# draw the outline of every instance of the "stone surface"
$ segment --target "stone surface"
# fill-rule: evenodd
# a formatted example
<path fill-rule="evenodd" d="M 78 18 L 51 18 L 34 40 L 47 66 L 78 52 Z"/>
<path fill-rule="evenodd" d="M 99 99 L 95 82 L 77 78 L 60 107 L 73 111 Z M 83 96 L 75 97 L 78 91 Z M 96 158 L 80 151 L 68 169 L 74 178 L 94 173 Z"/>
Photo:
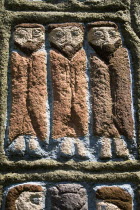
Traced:
<path fill-rule="evenodd" d="M 67 57 L 70 59 L 74 56 L 77 51 L 79 51 L 79 50 L 82 46 L 84 38 L 84 29 L 82 25 L 83 24 L 73 23 L 68 23 L 64 24 L 50 24 L 48 28 L 49 32 L 49 40 L 52 46 L 53 46 L 60 51 Z"/>
<path fill-rule="evenodd" d="M 133 0 L 131 3 L 131 14 L 132 22 L 132 26 L 134 29 L 139 38 L 140 38 L 140 4 L 139 0 Z"/>
<path fill-rule="evenodd" d="M 23 210 L 30 210 L 28 209 L 42 210 L 44 197 L 44 191 L 42 187 L 40 185 L 24 184 L 25 185 L 20 185 L 13 187 L 9 190 L 7 195 L 6 198 L 5 209 L 8 210 L 18 210 L 16 209 Z"/>
<path fill-rule="evenodd" d="M 75 157 L 81 159 L 89 159 L 89 153 L 84 145 L 84 144 L 81 140 L 72 138 L 66 138 L 68 139 L 64 139 L 60 146 L 60 156 L 66 158 L 70 158 Z"/>
<path fill-rule="evenodd" d="M 26 101 L 28 88 L 27 89 L 28 74 L 27 72 L 29 64 L 29 60 L 27 57 L 23 56 L 16 52 L 13 52 L 11 56 L 11 62 L 12 82 L 12 106 L 10 116 L 9 138 L 12 142 L 18 135 L 26 134 L 35 135 L 35 132 L 32 125 L 30 117 L 28 113 Z"/>
<path fill-rule="evenodd" d="M 38 24 L 20 24 L 15 27 L 14 37 L 15 45 L 17 45 L 19 49 L 27 54 L 29 54 L 35 51 L 36 51 L 41 48 L 44 43 L 45 39 L 45 29 L 42 25 Z"/>
<path fill-rule="evenodd" d="M 92 55 L 90 60 L 91 64 L 90 74 L 91 78 L 90 80 L 91 88 L 92 103 L 93 119 L 93 129 L 94 135 L 106 137 L 114 137 L 119 136 L 119 134 L 113 122 L 112 105 L 111 93 L 110 86 L 110 78 L 108 66 L 99 58 L 96 55 Z"/>
<path fill-rule="evenodd" d="M 15 203 L 16 209 L 21 210 L 43 210 L 44 208 L 45 199 L 44 194 L 43 192 L 22 192 L 18 198 L 16 199 Z"/>
<path fill-rule="evenodd" d="M 87 198 L 86 191 L 83 187 L 82 185 L 76 184 L 58 184 L 60 185 L 56 185 L 56 187 L 53 187 L 49 189 L 49 191 L 51 198 L 51 209 L 54 210 L 86 210 L 88 209 L 87 204 Z"/>
<path fill-rule="evenodd" d="M 121 188 L 113 186 L 109 187 L 103 187 L 99 188 L 96 192 L 96 199 L 103 200 L 105 202 L 113 204 L 119 208 L 119 209 L 128 210 L 132 210 L 132 198 L 130 194 L 125 190 Z"/>
<path fill-rule="evenodd" d="M 99 58 L 93 56 L 91 59 L 91 81 L 93 101 L 92 100 L 93 108 L 93 116 L 95 119 L 95 124 L 97 121 L 97 111 L 100 115 L 104 116 L 103 112 L 104 113 L 109 113 L 111 119 L 109 125 L 114 124 L 115 129 L 120 135 L 124 135 L 127 139 L 132 139 L 133 135 L 133 123 L 131 107 L 131 91 L 130 72 L 130 68 L 127 51 L 124 47 L 123 49 L 122 46 L 121 36 L 115 23 L 107 21 L 98 21 L 88 25 L 89 29 L 88 36 L 88 40 L 90 44 L 96 52 Z M 98 122 L 98 126 L 94 124 L 95 134 L 99 135 L 96 130 L 96 126 L 101 129 L 101 125 L 108 126 L 106 122 L 102 120 L 102 122 Z M 118 136 L 116 132 L 109 135 L 114 137 Z M 101 110 L 100 111 L 96 104 L 98 99 L 99 106 Z M 100 80 L 96 78 L 100 76 Z M 111 96 L 109 95 L 111 90 Z M 98 120 L 99 121 L 100 116 Z"/>
<path fill-rule="evenodd" d="M 63 157 L 72 158 L 74 154 L 75 150 L 73 140 L 70 138 L 69 138 L 65 140 L 61 143 L 60 148 L 60 156 Z"/>
<path fill-rule="evenodd" d="M 52 137 L 55 139 L 62 137 L 74 137 L 83 136 L 87 134 L 88 125 L 87 108 L 86 99 L 87 87 L 87 83 L 85 74 L 86 68 L 86 56 L 84 50 L 79 50 L 75 55 L 70 61 L 61 54 L 54 50 L 50 50 L 50 63 L 52 76 L 53 94 L 53 120 Z"/>
<path fill-rule="evenodd" d="M 111 140 L 108 138 L 102 138 L 101 141 L 100 158 L 103 159 L 107 159 L 112 157 L 111 146 Z"/>
<path fill-rule="evenodd" d="M 96 206 L 97 210 L 122 210 L 115 205 L 110 203 L 104 202 L 99 202 L 101 201 L 97 202 L 96 201 Z"/>
<path fill-rule="evenodd" d="M 47 90 L 47 86 L 46 77 L 47 79 L 46 70 L 46 52 L 42 51 L 39 51 L 32 54 L 30 62 L 30 71 L 28 77 L 28 91 L 27 102 L 28 110 L 31 120 L 32 124 L 38 138 L 42 140 L 46 139 L 47 135 L 47 121 L 46 110 Z"/>
<path fill-rule="evenodd" d="M 46 54 L 44 51 L 40 51 L 34 52 L 37 50 L 43 45 L 44 41 L 44 27 L 40 25 L 36 24 L 21 24 L 16 26 L 15 35 L 14 33 L 15 44 L 24 52 L 28 54 L 24 56 L 23 53 L 13 52 L 11 56 L 11 61 L 12 83 L 12 106 L 11 110 L 10 119 L 9 138 L 12 142 L 15 138 L 20 135 L 31 135 L 36 136 L 43 141 L 47 136 L 46 108 L 47 93 L 46 74 Z M 30 50 L 30 55 L 28 55 L 29 52 Z"/>
<path fill-rule="evenodd" d="M 113 53 L 112 57 L 109 62 L 109 67 L 111 79 L 111 88 L 113 103 L 113 108 L 114 122 L 121 135 L 123 135 L 129 139 L 133 139 L 133 128 L 134 130 L 133 123 L 131 107 L 132 100 L 131 99 L 131 89 L 130 72 L 130 68 L 127 49 L 123 48 L 119 48 Z"/>
<path fill-rule="evenodd" d="M 129 154 L 129 152 L 125 143 L 123 139 L 119 138 L 114 138 L 115 153 L 117 157 L 124 157 L 128 158 Z"/>
<path fill-rule="evenodd" d="M 47 156 L 47 152 L 41 148 L 41 146 L 38 141 L 38 139 L 34 136 L 30 136 L 30 138 L 27 144 L 27 154 L 32 157 L 41 158 L 45 157 Z"/>
<path fill-rule="evenodd" d="M 120 33 L 119 33 L 117 25 L 113 22 L 107 21 L 99 21 L 89 24 L 88 25 L 89 30 L 88 35 L 88 40 L 90 44 L 94 49 L 99 56 L 105 61 L 108 62 L 109 57 L 116 49 L 120 47 L 122 42 Z"/>
<path fill-rule="evenodd" d="M 20 135 L 22 136 L 19 136 L 13 141 L 12 142 L 8 147 L 7 150 L 6 150 L 9 155 L 23 156 L 25 153 L 26 148 L 24 136 Z"/>

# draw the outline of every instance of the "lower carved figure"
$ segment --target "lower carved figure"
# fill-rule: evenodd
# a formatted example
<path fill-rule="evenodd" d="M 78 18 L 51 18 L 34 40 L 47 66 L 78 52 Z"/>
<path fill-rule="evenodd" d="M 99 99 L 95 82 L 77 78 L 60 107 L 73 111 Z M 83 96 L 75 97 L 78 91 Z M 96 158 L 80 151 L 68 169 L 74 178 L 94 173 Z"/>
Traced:
<path fill-rule="evenodd" d="M 96 206 L 97 210 L 132 210 L 132 198 L 130 194 L 125 190 L 119 187 L 115 186 L 108 187 L 107 185 L 107 187 L 103 187 L 99 188 L 96 192 Z"/>
<path fill-rule="evenodd" d="M 85 188 L 82 185 L 78 184 L 59 184 L 54 187 L 50 188 L 49 191 L 51 202 L 51 209 L 54 210 L 88 210 L 87 201 L 87 196 Z"/>
<path fill-rule="evenodd" d="M 6 199 L 5 210 L 40 210 L 44 209 L 45 205 L 45 192 L 41 185 L 23 184 L 25 185 L 19 185 L 14 187 L 9 190 Z"/>

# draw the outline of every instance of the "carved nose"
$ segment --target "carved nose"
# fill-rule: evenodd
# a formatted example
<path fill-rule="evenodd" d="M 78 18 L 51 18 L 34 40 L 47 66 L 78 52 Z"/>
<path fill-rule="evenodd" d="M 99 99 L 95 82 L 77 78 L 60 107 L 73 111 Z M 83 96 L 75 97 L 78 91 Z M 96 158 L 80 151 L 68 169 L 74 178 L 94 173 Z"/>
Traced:
<path fill-rule="evenodd" d="M 70 33 L 66 34 L 66 41 L 67 43 L 71 43 L 72 39 L 72 37 Z"/>
<path fill-rule="evenodd" d="M 107 32 L 106 34 L 105 32 L 104 37 L 105 42 L 109 42 L 110 40 L 109 34 Z"/>

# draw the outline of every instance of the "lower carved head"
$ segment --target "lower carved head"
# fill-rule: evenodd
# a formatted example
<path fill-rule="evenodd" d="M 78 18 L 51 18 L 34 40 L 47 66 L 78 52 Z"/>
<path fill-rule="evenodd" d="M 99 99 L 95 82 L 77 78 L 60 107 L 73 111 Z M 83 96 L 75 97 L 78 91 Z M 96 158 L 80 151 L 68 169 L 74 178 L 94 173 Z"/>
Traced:
<path fill-rule="evenodd" d="M 45 29 L 42 25 L 36 24 L 20 24 L 15 27 L 14 38 L 15 45 L 21 50 L 26 53 L 31 53 L 35 51 L 36 51 L 41 48 L 44 43 L 45 39 Z"/>
<path fill-rule="evenodd" d="M 54 47 L 63 53 L 64 53 L 65 56 L 69 58 L 72 58 L 73 56 L 82 46 L 84 38 L 84 29 L 82 25 L 77 23 L 67 23 L 63 24 L 50 24 L 48 28 L 49 32 L 49 40 L 52 46 Z"/>
<path fill-rule="evenodd" d="M 41 187 L 43 186 L 37 185 L 28 184 L 24 184 L 22 185 L 18 185 L 14 187 L 13 187 L 9 190 L 7 195 L 6 198 L 6 204 L 5 209 L 8 210 L 32 210 L 32 209 L 36 210 L 40 210 L 44 209 L 45 203 L 45 193 L 43 188 Z"/>
<path fill-rule="evenodd" d="M 98 21 L 100 22 L 95 22 L 88 25 L 89 29 L 88 34 L 88 41 L 92 47 L 100 53 L 101 50 L 103 52 L 101 53 L 105 53 L 109 54 L 112 53 L 118 48 L 122 45 L 121 36 L 118 30 L 118 28 L 116 24 L 112 22 L 106 21 Z"/>

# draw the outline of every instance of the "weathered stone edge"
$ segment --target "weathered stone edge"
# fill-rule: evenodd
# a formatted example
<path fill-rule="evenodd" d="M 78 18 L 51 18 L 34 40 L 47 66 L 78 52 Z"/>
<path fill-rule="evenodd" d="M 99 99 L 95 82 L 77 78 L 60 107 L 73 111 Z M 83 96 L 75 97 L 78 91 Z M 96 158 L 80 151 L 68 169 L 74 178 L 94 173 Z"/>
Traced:
<path fill-rule="evenodd" d="M 101 11 L 113 11 L 129 9 L 130 7 L 130 0 L 114 0 L 116 1 L 111 0 L 104 3 L 101 2 L 93 3 L 89 1 L 87 2 L 82 2 L 75 0 L 70 0 L 67 2 L 60 3 L 56 4 L 54 0 L 49 0 L 48 3 L 44 2 L 33 2 L 21 0 L 5 0 L 5 8 L 8 9 L 16 11 L 23 11 L 27 10 L 32 11 L 67 11 L 76 12 L 81 11 L 79 12 L 86 11 L 92 11 L 92 13 L 95 9 L 96 13 L 98 9 L 99 13 Z"/>
<path fill-rule="evenodd" d="M 10 12 L 4 11 L 2 14 L 0 21 L 1 25 L 0 30 L 1 37 L 0 48 L 0 52 L 1 56 L 0 60 L 1 68 L 1 133 L 0 152 L 1 164 L 2 168 L 9 168 L 13 167 L 14 168 L 19 165 L 23 165 L 21 166 L 27 168 L 31 166 L 33 168 L 39 167 L 43 163 L 44 168 L 49 168 L 65 167 L 66 165 L 65 163 L 61 163 L 57 161 L 49 160 L 51 161 L 45 160 L 40 160 L 32 162 L 30 161 L 21 161 L 17 162 L 9 161 L 5 156 L 3 149 L 5 128 L 4 123 L 5 123 L 6 115 L 5 113 L 6 111 L 5 107 L 7 106 L 7 71 L 9 51 L 9 42 L 11 26 L 24 22 L 35 22 L 47 25 L 47 23 L 58 22 L 89 22 L 99 20 L 111 20 L 116 22 L 116 23 L 120 22 L 123 26 L 122 32 L 125 38 L 125 43 L 128 49 L 134 49 L 131 51 L 136 85 L 135 87 L 134 94 L 138 96 L 135 101 L 136 105 L 136 111 L 139 111 L 140 105 L 140 89 L 139 91 L 140 85 L 140 42 L 138 38 L 132 29 L 130 25 L 130 21 L 129 12 L 125 12 L 121 11 L 114 13 L 99 13 L 101 14 L 93 13 L 85 13 L 84 15 L 81 13 L 66 13 L 60 12 L 54 13 L 47 12 L 49 13 L 42 12 L 41 14 L 37 12 Z M 79 164 L 82 169 L 86 168 L 87 163 L 92 168 L 88 169 L 92 171 L 95 165 L 97 165 L 99 169 L 97 170 L 103 169 L 107 170 L 112 169 L 112 165 L 115 170 L 119 170 L 115 163 L 111 162 L 112 163 L 99 163 L 95 162 L 89 163 L 90 162 L 82 163 L 74 163 L 74 168 L 75 170 L 79 168 Z M 139 163 L 136 161 L 127 161 L 130 163 L 129 168 L 130 171 L 135 169 L 139 170 Z M 69 167 L 73 168 L 73 162 L 70 161 Z M 137 122 L 139 122 L 140 112 L 137 116 Z M 122 161 L 119 165 L 124 165 Z M 123 171 L 128 167 L 124 167 Z M 138 138 L 139 137 L 139 131 L 138 133 Z M 125 162 L 126 166 L 128 164 Z"/>

